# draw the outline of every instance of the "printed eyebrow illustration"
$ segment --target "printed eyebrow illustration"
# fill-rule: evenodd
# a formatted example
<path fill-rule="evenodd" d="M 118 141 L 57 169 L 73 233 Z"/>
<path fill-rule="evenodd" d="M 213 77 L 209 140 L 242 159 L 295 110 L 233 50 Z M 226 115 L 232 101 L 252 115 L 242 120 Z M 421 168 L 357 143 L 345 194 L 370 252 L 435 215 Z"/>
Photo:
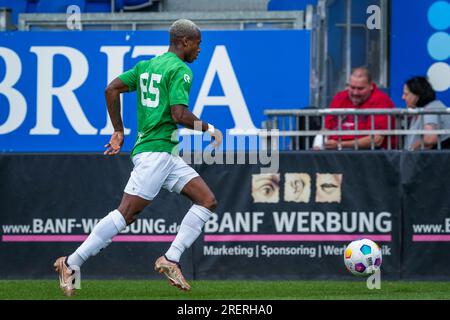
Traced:
<path fill-rule="evenodd" d="M 280 174 L 252 174 L 252 195 L 254 203 L 278 203 L 279 201 L 280 178 Z"/>
<path fill-rule="evenodd" d="M 311 191 L 311 178 L 309 174 L 303 173 L 286 173 L 284 176 L 285 180 L 284 189 L 284 201 L 289 202 L 298 202 L 296 203 L 302 202 L 307 203 L 310 201 Z"/>
<path fill-rule="evenodd" d="M 334 202 L 341 203 L 341 187 L 343 176 L 342 174 L 334 174 L 326 173 L 322 174 L 317 172 L 316 177 L 316 202 L 323 203 L 330 203 Z"/>

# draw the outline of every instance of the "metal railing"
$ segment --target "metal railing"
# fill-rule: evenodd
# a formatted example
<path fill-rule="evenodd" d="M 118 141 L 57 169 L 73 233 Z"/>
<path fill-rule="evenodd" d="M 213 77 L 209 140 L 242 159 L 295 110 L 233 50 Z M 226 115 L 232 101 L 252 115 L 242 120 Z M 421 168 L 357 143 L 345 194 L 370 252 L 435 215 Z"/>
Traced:
<path fill-rule="evenodd" d="M 195 21 L 198 26 L 202 29 L 230 29 L 234 30 L 257 29 L 263 29 L 268 27 L 271 29 L 305 29 L 307 26 L 305 20 L 305 11 L 273 11 L 269 12 L 261 11 L 225 11 L 223 12 L 135 12 L 131 13 L 127 12 L 119 13 L 84 13 L 80 14 L 80 18 L 81 30 L 166 30 L 173 22 L 181 17 Z M 19 30 L 24 31 L 37 30 L 67 30 L 67 14 L 19 14 Z"/>
<path fill-rule="evenodd" d="M 442 137 L 450 134 L 450 128 L 427 130 L 409 130 L 409 124 L 413 117 L 419 116 L 420 128 L 424 128 L 424 115 L 437 115 L 439 124 L 442 117 L 450 117 L 450 109 L 433 111 L 418 109 L 337 109 L 327 108 L 325 109 L 268 109 L 263 112 L 269 118 L 261 124 L 263 129 L 260 134 L 266 139 L 271 149 L 290 150 L 310 150 L 313 146 L 314 138 L 319 135 L 325 137 L 338 136 L 338 149 L 342 150 L 342 136 L 355 136 L 353 150 L 358 150 L 357 140 L 363 136 L 369 136 L 371 141 L 370 146 L 371 151 L 377 149 L 374 136 L 379 135 L 387 137 L 386 150 L 403 150 L 406 136 L 419 135 L 421 150 L 425 149 L 424 135 L 438 135 L 436 149 L 442 150 Z M 342 130 L 343 118 L 350 115 L 354 115 L 354 127 L 359 128 L 358 120 L 360 116 L 370 117 L 370 129 L 356 130 Z M 388 128 L 381 130 L 375 128 L 375 117 L 381 115 L 388 117 Z M 338 123 L 336 130 L 324 129 L 326 116 L 334 116 Z"/>

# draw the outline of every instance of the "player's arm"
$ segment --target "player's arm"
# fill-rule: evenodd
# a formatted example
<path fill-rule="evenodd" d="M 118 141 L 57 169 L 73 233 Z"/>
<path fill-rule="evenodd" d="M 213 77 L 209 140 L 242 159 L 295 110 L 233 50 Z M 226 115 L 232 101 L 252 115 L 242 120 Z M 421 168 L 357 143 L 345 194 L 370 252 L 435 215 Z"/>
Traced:
<path fill-rule="evenodd" d="M 108 112 L 110 118 L 113 126 L 114 127 L 114 131 L 108 144 L 104 145 L 106 149 L 104 153 L 106 155 L 114 155 L 119 153 L 124 141 L 124 132 L 123 123 L 121 115 L 121 109 L 120 94 L 124 92 L 129 92 L 129 87 L 121 79 L 116 78 L 110 83 L 109 83 L 105 90 L 105 95 Z"/>
<path fill-rule="evenodd" d="M 212 125 L 205 122 L 196 117 L 193 113 L 189 111 L 187 107 L 179 104 L 180 105 L 175 105 L 171 106 L 171 115 L 173 120 L 178 124 L 182 125 L 187 128 L 204 132 L 208 131 L 213 139 L 214 139 L 213 146 L 216 147 L 220 146 L 223 138 L 222 134 L 220 130 L 215 128 Z"/>

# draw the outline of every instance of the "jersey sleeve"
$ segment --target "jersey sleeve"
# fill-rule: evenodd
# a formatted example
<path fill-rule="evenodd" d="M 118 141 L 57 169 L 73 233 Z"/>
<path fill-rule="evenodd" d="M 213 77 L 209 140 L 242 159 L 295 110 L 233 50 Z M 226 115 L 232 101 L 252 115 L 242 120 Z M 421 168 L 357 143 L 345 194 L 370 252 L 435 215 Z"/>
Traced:
<path fill-rule="evenodd" d="M 183 105 L 188 106 L 189 102 L 189 94 L 191 87 L 193 77 L 192 72 L 189 68 L 180 68 L 173 73 L 169 86 L 169 105 L 171 106 L 179 104 Z"/>
<path fill-rule="evenodd" d="M 138 71 L 139 63 L 138 63 L 131 69 L 125 72 L 118 76 L 118 78 L 128 86 L 130 92 L 136 90 L 136 86 L 138 75 Z"/>

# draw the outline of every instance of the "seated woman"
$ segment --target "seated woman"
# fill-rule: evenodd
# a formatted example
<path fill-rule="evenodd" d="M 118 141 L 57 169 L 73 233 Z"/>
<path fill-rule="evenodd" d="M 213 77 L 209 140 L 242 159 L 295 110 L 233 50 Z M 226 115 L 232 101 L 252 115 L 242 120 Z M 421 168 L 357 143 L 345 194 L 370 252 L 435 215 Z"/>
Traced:
<path fill-rule="evenodd" d="M 405 101 L 408 108 L 420 108 L 421 110 L 434 111 L 446 110 L 446 106 L 441 101 L 436 99 L 436 94 L 429 82 L 425 77 L 414 77 L 405 82 L 402 99 Z M 450 115 L 426 114 L 428 115 L 418 115 L 413 118 L 409 126 L 409 130 L 423 130 L 450 129 Z M 405 150 L 421 150 L 422 139 L 420 134 L 407 135 L 405 141 Z M 438 137 L 436 134 L 425 134 L 423 137 L 423 141 L 424 149 L 437 149 Z M 450 135 L 443 135 L 440 137 L 441 141 L 441 149 L 450 149 Z M 422 123 L 421 117 L 423 117 L 423 121 Z M 421 127 L 423 122 L 423 128 Z"/>

